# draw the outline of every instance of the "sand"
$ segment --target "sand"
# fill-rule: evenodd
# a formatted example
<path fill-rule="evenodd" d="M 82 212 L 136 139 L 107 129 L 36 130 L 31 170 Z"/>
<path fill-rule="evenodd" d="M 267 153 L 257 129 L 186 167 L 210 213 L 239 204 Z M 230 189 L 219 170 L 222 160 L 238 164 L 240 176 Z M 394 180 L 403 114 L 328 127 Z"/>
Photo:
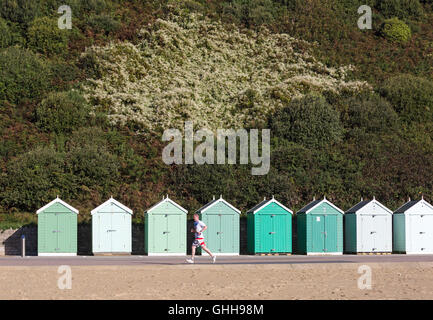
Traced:
<path fill-rule="evenodd" d="M 47 266 L 41 267 L 0 267 L 0 299 L 195 299 L 199 298 L 206 299 L 433 299 L 433 262 L 412 263 L 369 263 L 372 274 L 371 289 L 358 289 L 359 264 L 316 264 L 276 265 L 208 265 L 204 264 L 190 265 L 95 266 L 71 266 L 72 277 L 72 289 L 59 289 L 58 280 L 62 275 L 58 273 L 58 267 Z"/>

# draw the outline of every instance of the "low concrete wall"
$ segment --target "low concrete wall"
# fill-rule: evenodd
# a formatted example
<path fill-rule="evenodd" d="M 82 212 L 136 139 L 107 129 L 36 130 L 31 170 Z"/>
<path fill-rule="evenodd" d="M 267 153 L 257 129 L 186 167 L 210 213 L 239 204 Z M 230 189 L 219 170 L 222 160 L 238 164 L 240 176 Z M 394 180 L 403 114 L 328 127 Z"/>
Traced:
<path fill-rule="evenodd" d="M 22 247 L 21 236 L 25 234 L 26 240 L 26 255 L 37 255 L 37 226 L 27 226 L 17 229 L 11 229 L 0 231 L 0 255 L 21 255 Z"/>
<path fill-rule="evenodd" d="M 26 226 L 18 229 L 12 229 L 0 231 L 0 255 L 21 255 L 21 236 L 24 234 L 26 238 L 26 255 L 37 255 L 37 226 Z M 78 227 L 78 255 L 92 255 L 92 235 L 91 224 L 80 224 Z M 144 225 L 141 223 L 132 225 L 132 254 L 143 255 L 144 253 Z M 240 254 L 247 254 L 247 240 L 246 219 L 241 217 L 240 222 Z M 189 231 L 193 226 L 193 220 L 187 220 L 187 253 L 191 254 L 191 246 L 194 234 Z"/>

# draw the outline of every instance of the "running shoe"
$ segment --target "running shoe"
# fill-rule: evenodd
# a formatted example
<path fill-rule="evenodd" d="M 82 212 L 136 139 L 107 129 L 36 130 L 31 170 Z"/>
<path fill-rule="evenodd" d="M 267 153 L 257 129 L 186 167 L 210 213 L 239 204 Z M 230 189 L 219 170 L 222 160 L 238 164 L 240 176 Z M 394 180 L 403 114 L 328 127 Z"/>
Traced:
<path fill-rule="evenodd" d="M 190 259 L 186 259 L 186 262 L 192 264 L 194 264 L 194 260 Z"/>

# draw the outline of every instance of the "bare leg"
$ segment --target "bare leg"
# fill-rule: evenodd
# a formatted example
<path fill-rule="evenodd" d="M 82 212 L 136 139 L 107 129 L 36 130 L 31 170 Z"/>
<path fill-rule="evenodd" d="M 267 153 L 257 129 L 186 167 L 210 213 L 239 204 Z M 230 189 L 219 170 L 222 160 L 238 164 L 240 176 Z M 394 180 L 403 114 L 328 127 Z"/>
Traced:
<path fill-rule="evenodd" d="M 212 258 L 213 256 L 213 255 L 211 251 L 206 247 L 202 247 L 202 249 L 208 253 Z"/>
<path fill-rule="evenodd" d="M 191 259 L 194 260 L 196 248 L 196 246 L 192 246 L 192 254 Z"/>

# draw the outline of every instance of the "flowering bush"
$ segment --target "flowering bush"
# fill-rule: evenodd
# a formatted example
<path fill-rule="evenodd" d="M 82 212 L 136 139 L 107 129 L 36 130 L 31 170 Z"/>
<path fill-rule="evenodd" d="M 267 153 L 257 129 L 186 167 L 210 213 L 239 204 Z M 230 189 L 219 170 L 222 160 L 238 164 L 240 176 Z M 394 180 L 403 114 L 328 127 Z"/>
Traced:
<path fill-rule="evenodd" d="M 347 80 L 351 67 L 330 68 L 315 59 L 311 52 L 313 44 L 292 38 L 287 34 L 273 34 L 263 27 L 258 31 L 244 31 L 233 25 L 223 25 L 197 14 L 173 14 L 166 20 L 157 19 L 153 25 L 140 31 L 140 43 L 118 42 L 102 47 L 91 47 L 83 54 L 94 56 L 102 77 L 89 80 L 84 89 L 87 97 L 96 108 L 109 111 L 109 118 L 114 123 L 126 124 L 130 122 L 140 124 L 141 128 L 152 131 L 182 126 L 184 120 L 193 120 L 195 125 L 212 129 L 227 127 L 247 127 L 253 124 L 264 124 L 269 114 L 281 108 L 294 97 L 299 97 L 311 92 L 331 91 L 335 92 L 364 90 L 370 86 L 365 82 Z"/>

